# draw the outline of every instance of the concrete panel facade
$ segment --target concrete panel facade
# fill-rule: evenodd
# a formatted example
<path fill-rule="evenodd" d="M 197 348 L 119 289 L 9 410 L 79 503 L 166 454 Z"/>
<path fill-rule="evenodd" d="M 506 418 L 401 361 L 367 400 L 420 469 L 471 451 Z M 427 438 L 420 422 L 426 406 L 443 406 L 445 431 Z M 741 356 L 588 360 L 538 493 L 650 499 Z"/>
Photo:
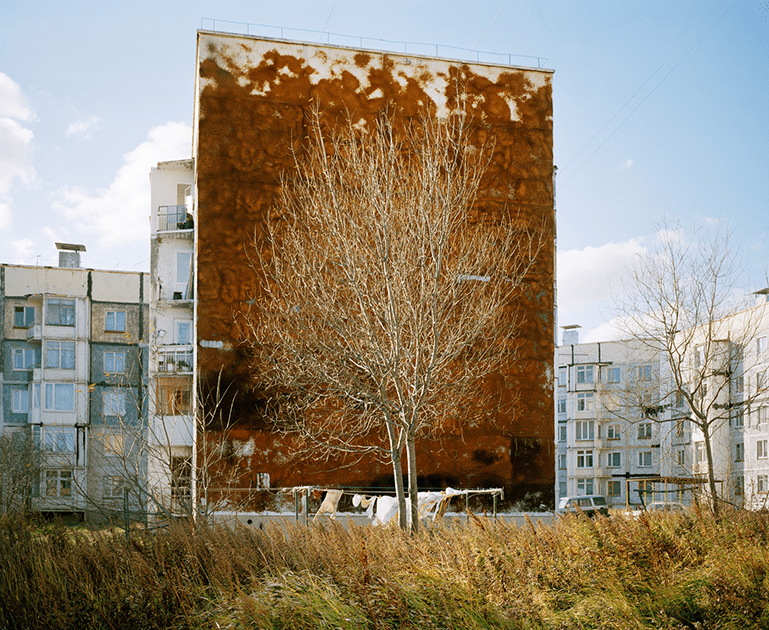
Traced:
<path fill-rule="evenodd" d="M 292 151 L 301 152 L 303 138 L 307 135 L 307 114 L 318 105 L 329 124 L 342 123 L 348 114 L 357 125 L 370 125 L 385 108 L 402 117 L 418 117 L 427 111 L 439 116 L 458 106 L 458 85 L 464 94 L 462 106 L 471 114 L 471 136 L 475 142 L 492 142 L 495 150 L 483 179 L 475 211 L 491 215 L 512 209 L 530 226 L 542 226 L 545 244 L 520 296 L 524 315 L 519 360 L 497 379 L 505 397 L 517 400 L 515 412 L 480 425 L 450 428 L 436 441 L 423 441 L 418 448 L 422 486 L 505 487 L 508 503 L 528 496 L 535 503 L 551 501 L 554 478 L 552 368 L 554 348 L 554 215 L 551 71 L 471 63 L 204 32 L 199 32 L 194 148 L 197 203 L 196 222 L 196 306 L 197 366 L 200 385 L 220 381 L 234 399 L 226 405 L 237 425 L 230 437 L 254 446 L 233 464 L 244 487 L 256 487 L 260 474 L 268 473 L 273 487 L 306 484 L 371 487 L 392 485 L 390 468 L 368 460 L 341 470 L 338 462 L 297 462 L 285 459 L 285 449 L 264 417 L 238 331 L 237 316 L 256 284 L 247 258 L 254 245 L 254 228 L 275 202 L 282 174 L 292 169 Z"/>

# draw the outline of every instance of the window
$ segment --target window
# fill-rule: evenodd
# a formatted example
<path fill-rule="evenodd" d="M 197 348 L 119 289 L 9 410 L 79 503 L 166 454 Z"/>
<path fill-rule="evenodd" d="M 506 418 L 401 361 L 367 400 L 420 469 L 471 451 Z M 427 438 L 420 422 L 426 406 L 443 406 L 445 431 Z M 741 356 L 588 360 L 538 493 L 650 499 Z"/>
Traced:
<path fill-rule="evenodd" d="M 162 377 L 158 379 L 158 384 L 156 402 L 156 410 L 159 415 L 177 415 L 190 413 L 192 409 L 192 392 L 191 379 L 187 377 Z"/>
<path fill-rule="evenodd" d="M 103 433 L 98 436 L 103 449 L 103 454 L 106 456 L 124 456 L 124 435 L 121 433 Z"/>
<path fill-rule="evenodd" d="M 116 392 L 105 391 L 103 395 L 103 416 L 116 416 L 121 417 L 125 415 L 125 405 L 126 399 L 125 392 L 120 391 Z"/>
<path fill-rule="evenodd" d="M 583 366 L 577 366 L 577 384 L 594 383 L 594 374 L 592 365 Z"/>
<path fill-rule="evenodd" d="M 609 367 L 606 372 L 607 378 L 607 383 L 620 383 L 620 367 Z"/>
<path fill-rule="evenodd" d="M 192 466 L 191 457 L 171 457 L 171 483 L 172 497 L 177 498 L 186 498 L 190 497 L 191 485 L 191 478 Z"/>
<path fill-rule="evenodd" d="M 45 478 L 45 492 L 47 497 L 68 497 L 72 495 L 72 470 L 47 470 L 44 472 Z"/>
<path fill-rule="evenodd" d="M 125 332 L 126 328 L 126 315 L 125 311 L 106 311 L 105 331 Z"/>
<path fill-rule="evenodd" d="M 558 385 L 562 387 L 565 387 L 567 383 L 567 368 L 563 367 L 561 367 L 560 369 L 559 367 Z"/>
<path fill-rule="evenodd" d="M 594 407 L 594 397 L 593 393 L 577 393 L 577 411 L 592 411 Z"/>
<path fill-rule="evenodd" d="M 43 450 L 48 453 L 65 454 L 67 455 L 75 453 L 75 445 L 76 429 L 73 427 L 44 427 L 42 432 L 43 434 Z"/>
<path fill-rule="evenodd" d="M 651 439 L 652 435 L 652 424 L 647 422 L 648 423 L 638 423 L 638 431 L 637 435 L 639 440 L 642 439 Z"/>
<path fill-rule="evenodd" d="M 680 466 L 685 466 L 686 462 L 685 450 L 684 449 L 681 449 L 677 450 L 677 465 Z"/>
<path fill-rule="evenodd" d="M 582 479 L 577 479 L 577 494 L 581 496 L 588 495 L 592 495 L 594 491 L 594 480 L 591 478 L 586 478 Z"/>
<path fill-rule="evenodd" d="M 695 346 L 695 368 L 703 367 L 705 363 L 705 348 L 703 345 Z"/>
<path fill-rule="evenodd" d="M 17 389 L 12 391 L 12 413 L 28 413 L 29 409 L 29 391 L 26 389 Z"/>
<path fill-rule="evenodd" d="M 744 412 L 741 407 L 733 410 L 732 415 L 732 423 L 734 427 L 744 427 Z"/>
<path fill-rule="evenodd" d="M 75 326 L 75 301 L 71 299 L 62 299 L 52 298 L 47 300 L 46 325 Z"/>
<path fill-rule="evenodd" d="M 638 453 L 638 467 L 652 467 L 652 451 L 643 451 Z"/>
<path fill-rule="evenodd" d="M 739 376 L 734 379 L 734 392 L 740 394 L 744 392 L 744 376 Z"/>
<path fill-rule="evenodd" d="M 756 374 L 756 392 L 757 394 L 766 388 L 767 383 L 766 372 L 764 371 Z"/>
<path fill-rule="evenodd" d="M 52 383 L 45 383 L 45 411 L 58 411 L 71 412 L 75 410 L 74 405 L 74 384 Z"/>
<path fill-rule="evenodd" d="M 45 346 L 45 366 L 48 368 L 56 368 L 73 370 L 75 367 L 75 346 L 74 342 L 64 341 L 46 341 Z"/>
<path fill-rule="evenodd" d="M 706 459 L 705 447 L 704 442 L 700 441 L 694 443 L 695 451 L 695 463 L 700 464 L 705 463 Z"/>
<path fill-rule="evenodd" d="M 652 369 L 651 365 L 638 366 L 637 370 L 638 380 L 641 381 L 650 381 L 652 374 Z"/>
<path fill-rule="evenodd" d="M 758 440 L 756 444 L 756 455 L 757 459 L 766 459 L 769 453 L 767 450 L 767 439 Z"/>
<path fill-rule="evenodd" d="M 575 421 L 575 440 L 594 440 L 594 421 Z"/>
<path fill-rule="evenodd" d="M 677 419 L 676 422 L 675 434 L 677 438 L 683 438 L 685 431 L 685 419 Z"/>
<path fill-rule="evenodd" d="M 25 328 L 34 323 L 35 308 L 31 306 L 17 306 L 14 310 L 14 327 Z"/>
<path fill-rule="evenodd" d="M 558 438 L 559 442 L 566 442 L 567 440 L 567 429 L 566 425 L 562 424 L 561 423 L 558 427 Z"/>
<path fill-rule="evenodd" d="M 769 486 L 767 482 L 767 475 L 758 475 L 757 478 L 756 488 L 758 493 L 767 493 L 769 490 Z"/>
<path fill-rule="evenodd" d="M 104 353 L 104 371 L 108 374 L 121 374 L 125 373 L 126 354 L 125 351 L 118 351 L 116 352 L 110 351 Z"/>
<path fill-rule="evenodd" d="M 607 430 L 607 440 L 618 440 L 621 438 L 620 425 L 618 424 L 611 424 L 613 425 L 608 425 Z"/>
<path fill-rule="evenodd" d="M 757 425 L 765 424 L 767 421 L 769 408 L 765 406 L 757 408 Z"/>
<path fill-rule="evenodd" d="M 117 476 L 104 476 L 104 497 L 114 499 L 123 497 L 124 491 L 128 486 L 127 482 L 123 477 Z"/>
<path fill-rule="evenodd" d="M 558 455 L 558 468 L 561 469 L 566 469 L 567 467 L 567 457 L 565 453 L 563 453 Z"/>
<path fill-rule="evenodd" d="M 192 320 L 178 320 L 175 322 L 176 326 L 176 343 L 180 345 L 192 345 Z"/>
<path fill-rule="evenodd" d="M 559 497 L 561 497 L 566 496 L 568 491 L 567 488 L 567 483 L 566 481 L 562 481 L 560 482 L 559 483 Z"/>
<path fill-rule="evenodd" d="M 607 467 L 612 468 L 621 468 L 621 452 L 609 452 L 607 459 Z"/>
<path fill-rule="evenodd" d="M 767 349 L 767 337 L 763 336 L 765 337 L 760 337 L 756 339 L 756 343 L 757 355 L 761 355 L 765 353 Z"/>
<path fill-rule="evenodd" d="M 674 399 L 675 401 L 674 403 L 676 408 L 680 408 L 684 407 L 685 403 L 685 399 L 683 394 L 681 391 L 677 391 L 676 390 Z"/>
<path fill-rule="evenodd" d="M 558 413 L 566 413 L 566 399 L 559 399 L 557 402 L 557 409 Z"/>
<path fill-rule="evenodd" d="M 24 349 L 13 349 L 12 355 L 13 361 L 13 370 L 29 370 L 36 366 L 35 351 L 33 348 L 26 348 Z"/>
<path fill-rule="evenodd" d="M 593 468 L 593 450 L 577 450 L 577 468 Z"/>
<path fill-rule="evenodd" d="M 735 461 L 740 462 L 744 461 L 744 443 L 735 443 Z"/>
<path fill-rule="evenodd" d="M 744 476 L 734 476 L 734 482 L 733 487 L 735 496 L 743 496 L 744 492 Z"/>
<path fill-rule="evenodd" d="M 189 299 L 188 290 L 189 281 L 191 276 L 192 258 L 192 252 L 177 252 L 176 281 L 175 292 L 180 294 L 178 299 Z"/>
<path fill-rule="evenodd" d="M 611 480 L 607 482 L 607 496 L 613 497 L 617 497 L 621 496 L 621 481 L 617 480 Z"/>

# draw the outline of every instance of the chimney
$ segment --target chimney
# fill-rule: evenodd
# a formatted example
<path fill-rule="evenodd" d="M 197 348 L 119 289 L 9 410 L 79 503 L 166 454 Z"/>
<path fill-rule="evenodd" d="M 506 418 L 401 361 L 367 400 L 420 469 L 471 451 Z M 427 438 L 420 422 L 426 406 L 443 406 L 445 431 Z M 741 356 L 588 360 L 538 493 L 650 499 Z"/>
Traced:
<path fill-rule="evenodd" d="M 761 305 L 769 301 L 769 288 L 764 288 L 752 293 L 756 296 L 756 305 Z"/>
<path fill-rule="evenodd" d="M 579 342 L 579 334 L 578 330 L 582 326 L 574 324 L 572 325 L 562 326 L 563 331 L 562 340 L 562 345 L 577 345 Z"/>
<path fill-rule="evenodd" d="M 80 268 L 80 252 L 85 252 L 86 250 L 85 246 L 80 244 L 58 243 L 54 243 L 59 251 L 59 268 Z"/>

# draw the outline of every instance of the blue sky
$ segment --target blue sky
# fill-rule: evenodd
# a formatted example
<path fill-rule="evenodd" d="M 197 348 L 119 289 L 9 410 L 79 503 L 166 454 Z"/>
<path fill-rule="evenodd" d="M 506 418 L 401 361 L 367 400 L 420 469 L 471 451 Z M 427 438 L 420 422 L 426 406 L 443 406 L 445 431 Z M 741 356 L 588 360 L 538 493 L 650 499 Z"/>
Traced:
<path fill-rule="evenodd" d="M 55 240 L 86 244 L 83 265 L 104 269 L 147 270 L 149 265 L 149 169 L 158 161 L 190 157 L 197 28 L 211 28 L 240 31 L 244 27 L 222 21 L 280 26 L 287 38 L 347 44 L 402 50 L 402 45 L 379 40 L 433 44 L 426 48 L 410 45 L 409 52 L 435 50 L 461 58 L 487 52 L 530 56 L 513 59 L 522 66 L 538 64 L 554 69 L 554 152 L 557 167 L 559 324 L 581 324 L 583 341 L 611 337 L 612 291 L 618 292 L 627 260 L 655 246 L 654 223 L 664 217 L 679 219 L 686 235 L 724 221 L 734 228 L 744 265 L 743 288 L 746 292 L 769 285 L 769 1 L 582 1 L 522 2 L 514 0 L 372 1 L 317 0 L 313 2 L 118 0 L 114 2 L 7 0 L 0 7 L 0 262 L 56 265 Z M 251 33 L 277 37 L 280 31 L 252 25 Z M 333 32 L 326 36 L 301 30 Z"/>

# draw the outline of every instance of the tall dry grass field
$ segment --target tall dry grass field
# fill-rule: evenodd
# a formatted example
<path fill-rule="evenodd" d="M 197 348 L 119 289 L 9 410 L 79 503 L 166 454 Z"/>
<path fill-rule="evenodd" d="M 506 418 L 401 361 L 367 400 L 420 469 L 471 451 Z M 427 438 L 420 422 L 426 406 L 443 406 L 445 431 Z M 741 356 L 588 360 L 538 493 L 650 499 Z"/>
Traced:
<path fill-rule="evenodd" d="M 718 520 L 695 512 L 684 515 L 661 515 L 635 520 L 620 516 L 590 520 L 584 517 L 568 517 L 552 527 L 517 527 L 476 519 L 468 525 L 432 528 L 413 537 L 396 529 L 325 526 L 273 528 L 254 530 L 180 526 L 158 533 L 133 533 L 129 543 L 119 534 L 52 527 L 41 529 L 16 519 L 0 522 L 0 629 L 10 629 L 289 628 L 379 629 L 392 628 L 611 628 L 769 628 L 769 516 L 736 512 Z"/>

